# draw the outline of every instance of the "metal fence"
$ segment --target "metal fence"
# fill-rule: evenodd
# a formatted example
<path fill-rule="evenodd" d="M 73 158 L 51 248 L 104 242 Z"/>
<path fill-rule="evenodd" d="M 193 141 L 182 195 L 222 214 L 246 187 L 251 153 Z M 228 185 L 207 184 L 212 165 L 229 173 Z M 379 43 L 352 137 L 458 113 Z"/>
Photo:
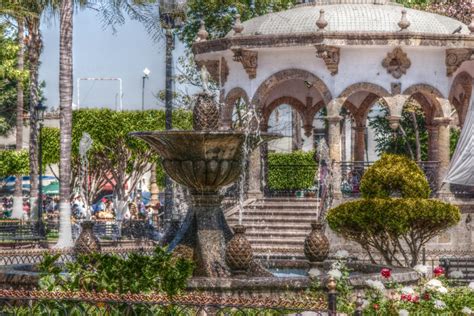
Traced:
<path fill-rule="evenodd" d="M 317 299 L 303 298 L 295 298 L 289 299 L 228 297 L 224 297 L 205 294 L 188 294 L 171 298 L 165 295 L 159 294 L 121 294 L 86 292 L 58 292 L 11 290 L 0 290 L 0 315 L 159 315 L 174 316 L 235 315 L 247 316 L 262 315 L 300 315 L 304 312 L 312 312 L 312 315 L 336 315 L 335 311 L 328 311 L 326 302 Z"/>

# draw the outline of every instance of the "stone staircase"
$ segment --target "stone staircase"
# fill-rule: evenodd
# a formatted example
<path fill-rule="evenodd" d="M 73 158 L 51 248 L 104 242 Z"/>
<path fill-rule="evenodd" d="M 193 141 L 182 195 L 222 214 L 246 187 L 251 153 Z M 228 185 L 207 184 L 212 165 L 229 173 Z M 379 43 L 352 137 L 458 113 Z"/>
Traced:
<path fill-rule="evenodd" d="M 304 255 L 303 248 L 305 239 L 311 230 L 311 221 L 317 219 L 317 199 L 313 198 L 264 198 L 256 200 L 248 200 L 245 205 L 245 210 L 243 214 L 243 225 L 247 228 L 246 235 L 251 244 L 256 257 L 268 259 L 278 259 L 282 258 L 289 259 L 303 259 Z M 238 206 L 226 211 L 226 217 L 228 222 L 231 227 L 237 225 L 239 216 Z"/>

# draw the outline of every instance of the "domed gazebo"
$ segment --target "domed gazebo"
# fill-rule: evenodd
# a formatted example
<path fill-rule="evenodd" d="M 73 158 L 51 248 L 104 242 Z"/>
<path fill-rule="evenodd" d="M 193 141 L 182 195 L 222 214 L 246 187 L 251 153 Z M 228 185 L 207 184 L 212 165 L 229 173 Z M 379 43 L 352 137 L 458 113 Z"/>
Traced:
<path fill-rule="evenodd" d="M 262 131 L 267 129 L 270 113 L 281 104 L 288 104 L 300 114 L 305 135 L 309 137 L 313 133 L 315 114 L 325 107 L 330 155 L 334 162 L 335 184 L 340 183 L 342 161 L 341 156 L 341 112 L 343 108 L 352 115 L 352 161 L 364 162 L 365 134 L 368 112 L 377 101 L 388 106 L 390 126 L 397 130 L 403 108 L 409 99 L 415 99 L 423 109 L 429 133 L 428 160 L 434 163 L 438 187 L 446 174 L 450 159 L 450 126 L 453 120 L 462 126 L 470 100 L 474 65 L 471 59 L 474 50 L 474 24 L 468 27 L 457 20 L 431 13 L 405 8 L 388 0 L 316 0 L 312 2 L 298 5 L 286 11 L 270 13 L 241 23 L 237 17 L 233 30 L 225 38 L 208 40 L 203 24 L 192 50 L 199 65 L 205 65 L 220 88 L 220 98 L 224 105 L 221 118 L 221 128 L 231 128 L 232 114 L 236 101 L 241 99 L 258 109 Z M 261 164 L 258 153 L 253 153 L 250 192 L 257 196 L 261 194 Z M 341 191 L 337 184 L 336 193 Z"/>

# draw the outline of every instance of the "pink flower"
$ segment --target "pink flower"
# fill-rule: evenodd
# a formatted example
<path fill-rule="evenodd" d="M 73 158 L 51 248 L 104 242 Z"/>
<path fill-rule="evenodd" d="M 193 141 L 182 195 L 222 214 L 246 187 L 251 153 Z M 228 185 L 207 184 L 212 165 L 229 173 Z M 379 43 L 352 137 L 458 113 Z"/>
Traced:
<path fill-rule="evenodd" d="M 383 268 L 381 271 L 382 278 L 383 277 L 387 279 L 391 277 L 391 269 L 387 268 Z"/>
<path fill-rule="evenodd" d="M 442 276 L 445 272 L 444 268 L 440 266 L 439 266 L 435 268 L 434 268 L 433 272 L 436 278 L 437 277 Z"/>

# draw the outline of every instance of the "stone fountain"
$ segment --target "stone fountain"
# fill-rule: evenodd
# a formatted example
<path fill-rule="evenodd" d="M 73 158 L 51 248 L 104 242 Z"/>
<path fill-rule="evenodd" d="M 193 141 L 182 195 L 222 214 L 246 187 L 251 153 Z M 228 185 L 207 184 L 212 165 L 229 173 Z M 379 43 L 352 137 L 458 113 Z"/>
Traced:
<path fill-rule="evenodd" d="M 233 274 L 227 262 L 236 262 L 236 257 L 240 256 L 237 250 L 242 250 L 242 257 L 249 258 L 248 243 L 239 248 L 237 240 L 233 242 L 227 254 L 228 259 L 226 262 L 226 246 L 233 237 L 233 233 L 226 221 L 221 204 L 222 198 L 219 193 L 220 189 L 235 182 L 239 177 L 244 157 L 244 146 L 255 148 L 267 141 L 280 137 L 275 134 L 263 133 L 259 135 L 236 131 L 218 131 L 219 110 L 218 105 L 207 88 L 206 71 L 204 67 L 202 75 L 204 91 L 195 96 L 195 104 L 193 112 L 193 131 L 134 132 L 132 135 L 145 141 L 161 155 L 164 171 L 176 182 L 190 189 L 191 197 L 190 205 L 185 219 L 175 238 L 169 245 L 171 250 L 182 246 L 188 248 L 187 252 L 192 251 L 193 258 L 197 265 L 193 276 L 200 277 L 227 277 Z M 239 272 L 247 265 L 246 276 L 267 276 L 271 275 L 252 260 L 247 259 L 240 261 Z M 241 228 L 237 228 L 238 240 L 242 240 Z"/>

